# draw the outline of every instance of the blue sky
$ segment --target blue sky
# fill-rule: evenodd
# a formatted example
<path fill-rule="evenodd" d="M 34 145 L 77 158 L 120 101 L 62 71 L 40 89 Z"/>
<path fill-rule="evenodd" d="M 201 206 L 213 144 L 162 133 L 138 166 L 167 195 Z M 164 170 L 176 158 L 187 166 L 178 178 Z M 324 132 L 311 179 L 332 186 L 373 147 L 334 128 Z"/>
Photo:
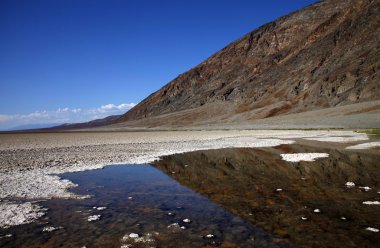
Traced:
<path fill-rule="evenodd" d="M 222 0 L 162 1 L 149 0 L 47 0 L 43 1 L 33 0 L 1 0 L 0 8 L 0 129 L 31 123 L 48 123 L 85 121 L 91 119 L 124 112 L 180 74 L 195 66 L 234 40 L 264 24 L 317 1 L 306 0 L 226 1 Z"/>

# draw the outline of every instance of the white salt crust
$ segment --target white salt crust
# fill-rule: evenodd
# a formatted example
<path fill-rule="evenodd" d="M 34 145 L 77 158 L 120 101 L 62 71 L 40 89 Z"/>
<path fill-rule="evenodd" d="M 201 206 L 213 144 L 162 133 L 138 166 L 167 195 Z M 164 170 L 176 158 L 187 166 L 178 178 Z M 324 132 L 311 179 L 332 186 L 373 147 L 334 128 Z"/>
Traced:
<path fill-rule="evenodd" d="M 58 175 L 63 173 L 99 169 L 109 164 L 141 164 L 153 162 L 163 156 L 199 150 L 246 147 L 272 147 L 284 144 L 293 144 L 294 141 L 285 139 L 303 138 L 310 139 L 331 139 L 336 142 L 342 142 L 364 140 L 369 138 L 364 134 L 360 134 L 349 131 L 297 131 L 255 130 L 253 131 L 215 131 L 195 132 L 191 131 L 177 132 L 119 133 L 83 134 L 33 134 L 19 135 L 15 138 L 3 139 L 0 143 L 0 199 L 24 198 L 27 202 L 36 199 L 49 199 L 54 197 L 65 198 L 85 198 L 90 196 L 77 195 L 68 191 L 68 189 L 78 186 L 67 180 L 62 180 Z M 27 223 L 43 215 L 44 211 L 37 204 L 29 202 L 18 204 L 10 202 L 0 201 L 0 228 Z M 8 152 L 15 153 L 11 160 L 7 157 Z M 47 154 L 52 154 L 57 157 L 47 159 Z M 97 156 L 88 156 L 89 152 L 100 154 Z M 7 164 L 3 161 L 14 161 L 15 164 Z M 79 152 L 79 155 L 73 156 L 73 152 Z M 15 207 L 18 213 L 14 213 Z"/>
<path fill-rule="evenodd" d="M 289 162 L 295 162 L 306 161 L 310 162 L 314 161 L 319 158 L 325 158 L 329 156 L 329 154 L 325 153 L 293 153 L 291 154 L 281 154 L 282 159 Z"/>

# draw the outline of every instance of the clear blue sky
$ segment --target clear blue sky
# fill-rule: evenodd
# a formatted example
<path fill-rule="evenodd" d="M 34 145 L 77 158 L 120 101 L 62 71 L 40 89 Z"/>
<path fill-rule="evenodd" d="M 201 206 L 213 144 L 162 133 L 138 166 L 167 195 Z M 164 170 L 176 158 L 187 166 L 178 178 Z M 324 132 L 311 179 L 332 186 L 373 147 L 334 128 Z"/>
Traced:
<path fill-rule="evenodd" d="M 161 87 L 181 73 L 195 66 L 231 42 L 258 27 L 279 17 L 315 2 L 315 0 L 274 0 L 258 1 L 193 0 L 189 1 L 147 0 L 47 0 L 43 1 L 33 0 L 0 0 L 0 116 L 5 120 L 7 116 L 24 115 L 44 111 L 50 112 L 62 108 L 92 110 L 106 104 L 137 103 Z M 127 108 L 117 108 L 122 111 Z"/>

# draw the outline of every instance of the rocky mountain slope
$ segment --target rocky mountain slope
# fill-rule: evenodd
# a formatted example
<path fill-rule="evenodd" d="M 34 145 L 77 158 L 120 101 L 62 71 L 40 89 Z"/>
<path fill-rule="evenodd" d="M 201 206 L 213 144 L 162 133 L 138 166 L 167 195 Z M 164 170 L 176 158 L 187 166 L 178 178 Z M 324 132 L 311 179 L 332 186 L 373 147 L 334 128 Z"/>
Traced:
<path fill-rule="evenodd" d="M 379 53 L 380 47 L 380 0 L 327 0 L 312 5 L 261 27 L 230 44 L 194 68 L 184 73 L 148 97 L 116 121 L 125 125 L 143 126 L 148 122 L 150 127 L 161 126 L 171 122 L 173 126 L 188 126 L 200 124 L 234 123 L 247 122 L 272 117 L 380 99 Z M 161 116 L 166 118 L 156 118 Z M 154 119 L 158 121 L 148 121 Z"/>

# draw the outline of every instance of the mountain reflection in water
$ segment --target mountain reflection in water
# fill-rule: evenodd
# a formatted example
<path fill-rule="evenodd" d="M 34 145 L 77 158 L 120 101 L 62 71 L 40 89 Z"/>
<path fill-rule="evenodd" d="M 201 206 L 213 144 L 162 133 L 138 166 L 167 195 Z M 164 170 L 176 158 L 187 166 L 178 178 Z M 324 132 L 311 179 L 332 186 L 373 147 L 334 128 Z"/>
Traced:
<path fill-rule="evenodd" d="M 295 145 L 283 145 L 275 148 L 247 149 L 249 148 L 201 151 L 168 156 L 154 164 L 163 171 L 182 184 L 207 197 L 219 204 L 234 214 L 267 231 L 278 235 L 284 239 L 301 246 L 314 247 L 380 247 L 380 237 L 379 233 L 368 231 L 366 227 L 380 228 L 380 205 L 365 205 L 363 201 L 379 201 L 380 158 L 380 153 L 374 150 L 354 151 Z M 280 153 L 319 152 L 328 153 L 330 157 L 318 159 L 314 162 L 298 162 L 294 163 L 282 161 Z M 350 188 L 346 186 L 346 182 L 354 182 L 356 186 Z M 366 190 L 365 186 L 372 188 Z"/>

